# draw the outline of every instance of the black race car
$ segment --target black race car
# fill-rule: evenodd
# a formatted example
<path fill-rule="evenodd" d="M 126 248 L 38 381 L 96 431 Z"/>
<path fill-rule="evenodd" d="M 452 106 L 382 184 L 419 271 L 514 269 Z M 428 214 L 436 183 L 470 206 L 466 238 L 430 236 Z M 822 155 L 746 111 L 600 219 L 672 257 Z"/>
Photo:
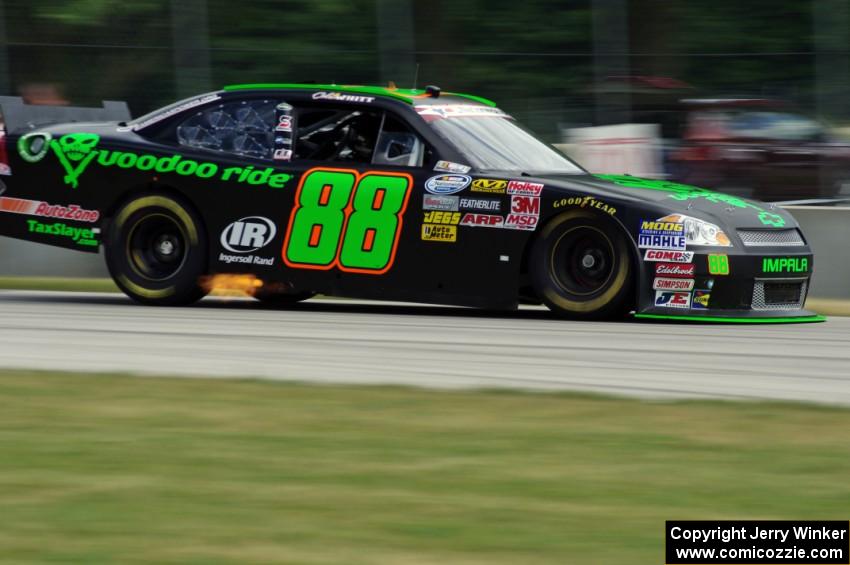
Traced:
<path fill-rule="evenodd" d="M 114 104 L 86 113 L 101 122 L 40 124 L 27 117 L 46 112 L 10 99 L 0 100 L 6 114 L 5 157 L 0 151 L 0 172 L 8 173 L 0 197 L 0 234 L 88 252 L 104 249 L 108 268 L 119 287 L 138 302 L 160 305 L 188 304 L 204 296 L 210 275 L 247 275 L 257 299 L 286 304 L 321 294 L 510 309 L 522 301 L 543 302 L 556 313 L 577 318 L 613 317 L 634 311 L 636 316 L 738 321 L 814 321 L 823 319 L 803 309 L 813 265 L 813 255 L 794 219 L 782 209 L 689 186 L 624 176 L 593 176 L 526 130 L 489 100 L 470 95 L 380 87 L 300 84 L 235 85 L 174 104 L 136 119 L 122 121 Z M 82 113 L 53 109 L 53 121 Z"/>

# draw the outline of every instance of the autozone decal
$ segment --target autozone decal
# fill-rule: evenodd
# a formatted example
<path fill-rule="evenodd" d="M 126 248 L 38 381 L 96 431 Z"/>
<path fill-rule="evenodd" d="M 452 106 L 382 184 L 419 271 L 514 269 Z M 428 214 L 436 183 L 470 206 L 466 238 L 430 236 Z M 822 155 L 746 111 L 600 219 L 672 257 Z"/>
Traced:
<path fill-rule="evenodd" d="M 644 260 L 649 261 L 660 261 L 682 263 L 691 263 L 693 260 L 694 252 L 669 250 L 647 249 L 644 256 Z"/>
<path fill-rule="evenodd" d="M 665 290 L 688 291 L 692 290 L 694 287 L 694 279 L 666 278 L 655 278 L 653 284 L 653 290 Z"/>
<path fill-rule="evenodd" d="M 657 263 L 655 272 L 657 276 L 685 278 L 694 276 L 695 272 L 695 265 L 692 263 L 688 264 L 674 263 Z"/>
<path fill-rule="evenodd" d="M 466 213 L 461 220 L 461 226 L 486 227 L 502 227 L 504 223 L 504 219 L 503 216 L 472 213 Z"/>
<path fill-rule="evenodd" d="M 507 194 L 526 196 L 532 196 L 539 197 L 544 186 L 543 184 L 524 181 L 511 180 L 507 186 Z"/>
<path fill-rule="evenodd" d="M 38 201 L 6 197 L 0 197 L 0 211 L 4 212 L 63 219 L 71 221 L 77 221 L 91 223 L 97 222 L 100 217 L 100 212 L 96 210 L 87 210 L 75 204 L 70 204 L 66 206 L 57 205 L 53 205 L 43 201 Z"/>

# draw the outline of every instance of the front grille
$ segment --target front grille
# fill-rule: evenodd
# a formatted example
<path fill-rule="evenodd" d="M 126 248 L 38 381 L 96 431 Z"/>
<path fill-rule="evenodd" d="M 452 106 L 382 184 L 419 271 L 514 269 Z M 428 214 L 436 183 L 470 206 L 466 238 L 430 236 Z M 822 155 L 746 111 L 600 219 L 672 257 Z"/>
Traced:
<path fill-rule="evenodd" d="M 738 234 L 745 246 L 750 247 L 779 246 L 804 246 L 805 243 L 798 229 L 793 228 L 791 229 L 774 229 L 768 230 L 764 229 L 742 230 L 738 230 Z"/>
<path fill-rule="evenodd" d="M 756 280 L 753 293 L 752 310 L 790 310 L 801 309 L 805 303 L 807 288 L 807 280 Z"/>

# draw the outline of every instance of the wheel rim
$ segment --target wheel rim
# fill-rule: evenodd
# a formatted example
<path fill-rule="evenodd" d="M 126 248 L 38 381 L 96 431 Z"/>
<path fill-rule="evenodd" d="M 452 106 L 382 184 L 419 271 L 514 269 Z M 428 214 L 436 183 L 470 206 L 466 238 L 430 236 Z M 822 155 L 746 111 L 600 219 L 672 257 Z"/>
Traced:
<path fill-rule="evenodd" d="M 176 274 L 184 264 L 187 254 L 186 235 L 181 225 L 173 218 L 164 214 L 150 214 L 138 220 L 133 226 L 129 233 L 127 248 L 127 255 L 130 265 L 137 274 L 149 280 L 159 281 L 168 279 Z"/>
<path fill-rule="evenodd" d="M 616 254 L 612 241 L 602 230 L 591 226 L 576 226 L 563 234 L 552 248 L 552 261 L 551 265 L 552 279 L 565 291 L 573 295 L 583 297 L 591 297 L 601 292 L 608 286 L 615 271 L 616 263 Z"/>

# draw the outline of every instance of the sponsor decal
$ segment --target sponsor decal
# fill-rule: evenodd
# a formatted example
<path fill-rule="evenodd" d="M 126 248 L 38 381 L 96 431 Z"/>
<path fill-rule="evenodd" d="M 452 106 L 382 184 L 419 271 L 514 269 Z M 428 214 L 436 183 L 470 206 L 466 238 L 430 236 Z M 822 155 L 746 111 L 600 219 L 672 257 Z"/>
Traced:
<path fill-rule="evenodd" d="M 710 290 L 696 290 L 693 292 L 692 305 L 692 309 L 708 309 L 709 305 L 710 297 Z"/>
<path fill-rule="evenodd" d="M 655 306 L 660 307 L 686 309 L 690 308 L 691 300 L 691 292 L 671 291 L 656 291 Z"/>
<path fill-rule="evenodd" d="M 481 210 L 493 212 L 501 212 L 501 200 L 490 199 L 460 198 L 460 207 L 467 210 Z"/>
<path fill-rule="evenodd" d="M 4 212 L 69 220 L 74 221 L 92 223 L 97 222 L 100 217 L 100 212 L 96 210 L 87 210 L 75 204 L 70 204 L 66 206 L 57 205 L 53 205 L 43 201 L 39 201 L 6 197 L 0 197 L 0 211 Z"/>
<path fill-rule="evenodd" d="M 449 242 L 457 242 L 457 226 L 451 225 L 423 224 L 421 238 L 424 241 Z"/>
<path fill-rule="evenodd" d="M 536 229 L 539 217 L 534 215 L 516 214 L 508 214 L 505 220 L 504 227 L 508 229 L 514 229 L 532 231 Z"/>
<path fill-rule="evenodd" d="M 524 214 L 539 215 L 540 207 L 540 198 L 536 197 L 518 196 L 512 196 L 511 201 L 511 212 L 518 214 Z"/>
<path fill-rule="evenodd" d="M 466 213 L 461 220 L 461 226 L 484 227 L 494 227 L 499 228 L 504 224 L 504 220 L 503 216 L 472 213 Z"/>
<path fill-rule="evenodd" d="M 708 261 L 708 270 L 711 275 L 729 275 L 730 271 L 728 257 L 726 254 L 709 254 L 707 259 Z"/>
<path fill-rule="evenodd" d="M 278 118 L 278 122 L 275 127 L 275 131 L 280 132 L 292 132 L 292 117 L 289 115 L 280 115 Z"/>
<path fill-rule="evenodd" d="M 809 269 L 808 259 L 804 257 L 776 257 L 772 258 L 763 258 L 762 269 L 762 273 L 807 273 Z"/>
<path fill-rule="evenodd" d="M 423 210 L 431 210 L 454 211 L 458 211 L 458 205 L 459 197 L 451 195 L 439 195 L 423 194 Z"/>
<path fill-rule="evenodd" d="M 692 290 L 694 287 L 694 279 L 670 278 L 655 278 L 653 284 L 653 290 L 665 290 L 688 291 Z"/>
<path fill-rule="evenodd" d="M 425 189 L 432 194 L 453 194 L 459 192 L 464 189 L 470 184 L 471 178 L 466 175 L 440 175 L 432 177 L 425 182 Z"/>
<path fill-rule="evenodd" d="M 430 224 L 439 224 L 456 225 L 460 222 L 461 216 L 460 212 L 430 211 L 425 213 L 423 220 L 423 223 Z"/>
<path fill-rule="evenodd" d="M 544 186 L 543 184 L 524 181 L 511 180 L 507 186 L 507 193 L 512 195 L 529 196 L 539 197 Z"/>
<path fill-rule="evenodd" d="M 437 171 L 446 172 L 460 174 L 464 174 L 468 173 L 472 169 L 469 166 L 443 160 L 441 160 L 436 163 L 434 170 Z"/>
<path fill-rule="evenodd" d="M 490 179 L 477 179 L 472 182 L 472 186 L 471 190 L 474 192 L 495 193 L 504 194 L 508 183 L 506 180 Z"/>
<path fill-rule="evenodd" d="M 553 206 L 557 209 L 558 208 L 573 206 L 583 208 L 594 208 L 602 211 L 612 216 L 616 214 L 617 209 L 601 201 L 592 196 L 587 195 L 583 196 L 579 196 L 564 198 L 555 201 Z"/>
<path fill-rule="evenodd" d="M 686 244 L 685 236 L 659 235 L 649 235 L 640 233 L 638 239 L 638 244 L 639 248 L 650 248 L 668 250 L 686 250 Z"/>
<path fill-rule="evenodd" d="M 372 103 L 376 98 L 367 96 L 346 94 L 338 92 L 327 92 L 323 91 L 321 92 L 317 92 L 312 95 L 312 99 L 317 100 L 326 100 L 350 102 L 361 103 Z"/>
<path fill-rule="evenodd" d="M 292 151 L 288 149 L 275 149 L 273 155 L 273 159 L 276 160 L 290 161 L 292 156 Z"/>
<path fill-rule="evenodd" d="M 644 260 L 649 261 L 660 261 L 680 263 L 691 263 L 693 260 L 694 252 L 651 249 L 647 249 L 644 256 Z"/>
<path fill-rule="evenodd" d="M 36 233 L 69 238 L 77 244 L 81 246 L 95 247 L 98 246 L 98 237 L 100 233 L 100 228 L 82 228 L 71 226 L 60 222 L 49 224 L 45 224 L 35 220 L 27 220 L 28 231 L 31 233 Z"/>
<path fill-rule="evenodd" d="M 455 105 L 438 105 L 416 106 L 415 109 L 420 116 L 427 119 L 439 119 L 465 117 L 494 117 L 511 118 L 508 115 L 498 108 L 468 104 L 457 104 Z"/>
<path fill-rule="evenodd" d="M 662 221 L 649 221 L 645 220 L 641 222 L 640 233 L 650 235 L 669 235 L 678 236 L 684 234 L 684 225 L 681 223 Z"/>
<path fill-rule="evenodd" d="M 175 107 L 158 114 L 144 121 L 132 125 L 129 129 L 136 131 L 157 123 L 186 110 L 212 102 L 220 99 L 220 96 L 216 94 L 210 94 Z"/>
<path fill-rule="evenodd" d="M 47 132 L 32 132 L 24 135 L 19 138 L 17 146 L 19 154 L 24 161 L 31 163 L 39 162 L 47 155 L 52 141 L 52 135 Z"/>
<path fill-rule="evenodd" d="M 228 181 L 253 185 L 264 185 L 274 188 L 282 188 L 292 176 L 269 167 L 256 169 L 251 165 L 243 167 L 220 167 L 215 163 L 194 161 L 177 154 L 169 156 L 163 156 L 97 149 L 100 138 L 98 134 L 84 133 L 72 133 L 51 141 L 50 145 L 65 171 L 64 182 L 74 188 L 78 187 L 78 179 L 93 162 L 103 167 L 115 166 L 125 169 L 133 168 L 153 173 L 173 173 L 183 176 L 193 176 L 204 179 L 216 177 L 223 181 Z M 32 151 L 36 151 L 36 141 L 18 145 L 23 159 L 31 161 L 35 155 Z"/>
<path fill-rule="evenodd" d="M 274 257 L 259 257 L 252 254 L 270 243 L 274 238 L 277 232 L 276 224 L 267 218 L 256 216 L 248 216 L 228 224 L 222 232 L 220 238 L 220 243 L 224 249 L 238 255 L 232 255 L 223 253 L 219 254 L 219 261 L 229 264 L 236 263 L 270 266 L 274 264 Z"/>
<path fill-rule="evenodd" d="M 657 263 L 655 272 L 656 276 L 679 278 L 684 278 L 693 277 L 695 274 L 695 265 L 692 263 L 685 264 L 679 263 Z"/>

